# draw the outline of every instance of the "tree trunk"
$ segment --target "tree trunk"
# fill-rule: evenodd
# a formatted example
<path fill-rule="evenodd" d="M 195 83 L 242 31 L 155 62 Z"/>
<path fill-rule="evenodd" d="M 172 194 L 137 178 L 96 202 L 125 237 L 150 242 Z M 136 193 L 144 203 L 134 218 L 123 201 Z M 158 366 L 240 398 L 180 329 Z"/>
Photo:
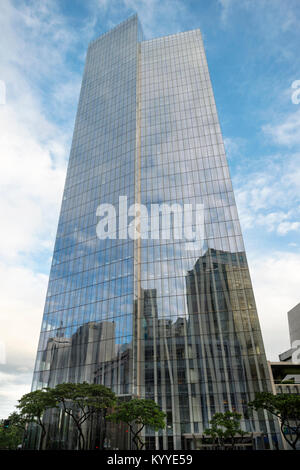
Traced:
<path fill-rule="evenodd" d="M 104 409 L 102 414 L 103 422 L 104 422 L 103 427 L 103 432 L 101 442 L 101 450 L 103 450 L 104 446 L 105 438 L 106 440 L 107 424 L 106 417 L 107 413 L 107 409 Z"/>
<path fill-rule="evenodd" d="M 39 450 L 43 450 L 43 445 L 44 439 L 46 435 L 46 431 L 45 426 L 42 421 L 42 420 L 38 415 L 38 423 L 41 428 L 41 436 L 39 446 Z"/>
<path fill-rule="evenodd" d="M 297 440 L 294 442 L 289 440 L 286 436 L 283 430 L 284 426 L 284 424 L 282 421 L 280 428 L 281 426 L 281 430 L 283 437 L 287 443 L 291 446 L 293 450 L 297 450 L 296 448 L 296 444 Z"/>
<path fill-rule="evenodd" d="M 43 450 L 43 446 L 45 435 L 46 437 L 46 432 L 43 425 L 41 425 L 41 437 L 39 445 L 39 450 Z"/>
<path fill-rule="evenodd" d="M 78 450 L 84 450 L 85 448 L 85 440 L 82 430 L 80 426 L 78 426 L 79 434 L 79 445 L 80 449 Z"/>
<path fill-rule="evenodd" d="M 69 415 L 72 416 L 76 426 L 79 434 L 78 438 L 78 442 L 79 448 L 78 450 L 84 450 L 85 445 L 85 441 L 84 437 L 80 424 L 74 419 L 73 415 Z"/>

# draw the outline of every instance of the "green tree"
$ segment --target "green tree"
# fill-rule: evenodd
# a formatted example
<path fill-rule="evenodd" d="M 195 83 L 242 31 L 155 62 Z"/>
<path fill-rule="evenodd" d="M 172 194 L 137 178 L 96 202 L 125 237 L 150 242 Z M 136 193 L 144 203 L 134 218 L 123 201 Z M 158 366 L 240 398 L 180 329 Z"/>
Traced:
<path fill-rule="evenodd" d="M 85 382 L 83 383 L 66 383 L 58 384 L 54 389 L 47 389 L 57 404 L 61 406 L 65 413 L 71 417 L 78 431 L 78 444 L 79 450 L 85 449 L 85 439 L 82 426 L 93 414 L 102 412 L 104 417 L 103 422 L 108 409 L 113 407 L 116 401 L 115 394 L 105 386 L 97 384 L 89 384 Z M 106 423 L 104 423 L 103 442 L 105 438 L 106 428 Z"/>
<path fill-rule="evenodd" d="M 20 429 L 24 431 L 25 431 L 27 423 L 27 421 L 21 414 L 17 412 L 14 412 L 9 415 L 8 419 L 10 423 L 10 425 L 14 425 Z"/>
<path fill-rule="evenodd" d="M 128 425 L 131 431 L 136 449 L 142 449 L 146 445 L 141 438 L 140 434 L 144 427 L 148 426 L 156 431 L 165 428 L 165 419 L 166 415 L 153 400 L 147 399 L 140 399 L 136 398 L 125 402 L 119 402 L 116 407 L 114 412 L 107 416 L 107 419 L 117 423 L 122 422 Z"/>
<path fill-rule="evenodd" d="M 0 449 L 4 449 L 13 450 L 17 449 L 18 445 L 22 444 L 23 435 L 26 427 L 26 422 L 22 419 L 18 413 L 12 413 L 6 420 L 2 420 L 0 424 Z M 4 423 L 9 423 L 5 427 Z"/>
<path fill-rule="evenodd" d="M 26 438 L 28 422 L 27 421 L 21 414 L 17 412 L 14 412 L 9 415 L 8 419 L 10 423 L 11 426 L 15 427 L 16 431 L 17 436 L 18 435 L 19 439 L 18 446 L 20 443 L 23 447 L 24 441 L 25 436 Z"/>
<path fill-rule="evenodd" d="M 256 396 L 254 400 L 248 404 L 249 408 L 253 410 L 265 410 L 278 418 L 280 423 L 282 434 L 287 443 L 296 451 L 296 444 L 300 437 L 300 396 L 292 394 L 281 394 L 275 395 L 269 392 L 261 392 L 256 394 Z"/>
<path fill-rule="evenodd" d="M 204 434 L 212 438 L 213 444 L 220 448 L 225 448 L 225 442 L 230 440 L 231 444 L 231 448 L 233 449 L 236 443 L 237 437 L 243 437 L 248 433 L 240 428 L 240 423 L 242 415 L 236 412 L 227 411 L 223 413 L 216 413 L 213 417 L 210 422 L 210 428 L 204 429 Z"/>
<path fill-rule="evenodd" d="M 36 423 L 40 426 L 41 432 L 41 436 L 39 446 L 39 450 L 43 449 L 43 445 L 44 439 L 46 435 L 46 429 L 45 425 L 43 421 L 43 417 L 46 410 L 52 408 L 56 407 L 56 401 L 48 390 L 43 389 L 31 392 L 22 396 L 17 407 L 20 411 L 20 415 L 22 419 L 28 423 Z"/>

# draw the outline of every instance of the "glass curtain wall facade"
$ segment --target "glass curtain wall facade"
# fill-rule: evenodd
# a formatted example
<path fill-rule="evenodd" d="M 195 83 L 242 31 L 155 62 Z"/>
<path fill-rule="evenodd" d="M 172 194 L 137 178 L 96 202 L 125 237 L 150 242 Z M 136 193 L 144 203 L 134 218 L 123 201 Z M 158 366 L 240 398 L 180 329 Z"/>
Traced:
<path fill-rule="evenodd" d="M 87 382 L 104 384 L 125 399 L 137 397 L 154 399 L 167 414 L 167 426 L 161 433 L 145 429 L 146 448 L 167 449 L 193 448 L 193 436 L 201 436 L 215 412 L 233 410 L 243 413 L 242 427 L 255 435 L 257 447 L 274 446 L 276 431 L 273 422 L 262 413 L 249 417 L 245 408 L 256 392 L 270 390 L 270 380 L 236 206 L 200 31 L 196 30 L 145 41 L 136 15 L 90 44 L 87 55 L 53 258 L 33 381 L 33 390 L 66 382 Z M 152 204 L 191 204 L 194 217 L 196 202 L 204 206 L 204 241 L 187 250 L 186 239 L 163 238 L 159 234 L 132 239 L 116 228 L 116 237 L 98 239 L 96 231 L 98 205 L 104 203 L 113 204 L 124 217 L 118 196 L 127 196 L 127 204 L 143 204 L 150 214 Z M 76 448 L 76 432 L 62 412 L 46 415 L 48 447 Z M 106 447 L 131 448 L 124 428 L 110 426 L 107 432 Z M 90 448 L 95 448 L 102 431 L 100 422 L 85 426 Z M 32 432 L 31 447 L 39 437 Z M 172 215 L 171 230 L 179 219 Z"/>

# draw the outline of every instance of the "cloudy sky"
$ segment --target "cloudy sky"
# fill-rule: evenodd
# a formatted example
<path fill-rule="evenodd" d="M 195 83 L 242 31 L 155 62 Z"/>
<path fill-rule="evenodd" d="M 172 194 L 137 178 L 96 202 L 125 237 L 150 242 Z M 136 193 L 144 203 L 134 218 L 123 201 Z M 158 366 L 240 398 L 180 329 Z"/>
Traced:
<path fill-rule="evenodd" d="M 0 89 L 6 86 L 6 101 L 0 100 L 0 212 L 1 218 L 0 241 L 0 354 L 0 418 L 11 412 L 21 395 L 30 391 L 31 382 L 55 235 L 86 50 L 90 41 L 137 11 L 147 39 L 200 27 L 203 35 L 209 67 L 236 195 L 267 355 L 270 360 L 277 360 L 278 354 L 290 347 L 286 312 L 300 301 L 300 104 L 292 101 L 292 83 L 300 78 L 299 50 L 300 38 L 300 4 L 297 0 L 159 0 L 0 0 L 0 28 L 2 37 L 0 55 Z"/>

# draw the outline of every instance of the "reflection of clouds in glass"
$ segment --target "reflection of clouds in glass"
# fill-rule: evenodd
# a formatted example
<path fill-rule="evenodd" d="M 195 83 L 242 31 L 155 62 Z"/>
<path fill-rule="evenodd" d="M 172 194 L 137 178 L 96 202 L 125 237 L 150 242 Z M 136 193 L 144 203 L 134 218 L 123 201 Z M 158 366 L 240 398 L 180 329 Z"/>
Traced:
<path fill-rule="evenodd" d="M 108 386 L 118 393 L 153 398 L 167 411 L 170 427 L 155 442 L 167 449 L 171 439 L 173 449 L 181 449 L 183 435 L 200 435 L 215 412 L 233 408 L 243 413 L 251 394 L 262 385 L 267 374 L 249 274 L 247 269 L 236 208 L 204 52 L 199 30 L 144 42 L 141 46 L 138 65 L 136 54 L 137 26 L 135 18 L 93 43 L 90 49 L 78 111 L 65 192 L 43 323 L 34 387 L 62 381 L 90 381 Z M 186 251 L 186 240 L 100 240 L 96 238 L 96 208 L 104 202 L 118 207 L 119 197 L 127 194 L 128 207 L 138 200 L 150 210 L 150 203 L 204 204 L 205 244 Z M 258 432 L 261 425 L 245 417 L 242 425 L 249 431 Z M 136 149 L 139 140 L 136 125 L 141 127 L 141 148 Z M 155 438 L 145 433 L 153 447 Z M 137 68 L 140 72 L 141 83 L 137 83 Z"/>

